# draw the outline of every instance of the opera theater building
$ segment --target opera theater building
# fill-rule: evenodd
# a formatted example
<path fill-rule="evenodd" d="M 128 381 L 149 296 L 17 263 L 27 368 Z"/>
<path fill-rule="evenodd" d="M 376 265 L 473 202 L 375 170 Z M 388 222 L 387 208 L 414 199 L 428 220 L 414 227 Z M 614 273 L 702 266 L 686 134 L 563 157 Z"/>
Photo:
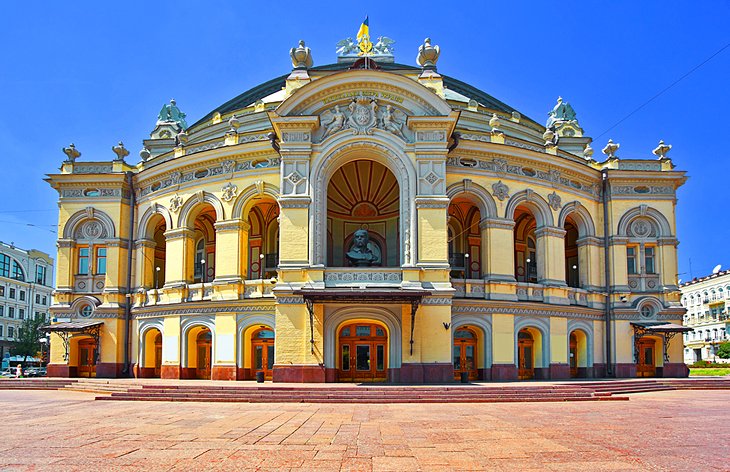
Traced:
<path fill-rule="evenodd" d="M 46 177 L 59 196 L 57 289 L 53 297 L 49 375 L 66 376 L 248 380 L 260 376 L 278 382 L 452 382 L 457 379 L 482 380 L 551 379 L 687 375 L 682 346 L 683 314 L 677 284 L 676 190 L 686 181 L 685 173 L 674 169 L 664 142 L 640 159 L 620 158 L 619 144 L 611 141 L 595 153 L 570 103 L 545 104 L 546 120 L 534 121 L 501 101 L 437 68 L 439 48 L 429 40 L 406 55 L 417 54 L 417 66 L 396 63 L 393 42 L 384 37 L 374 44 L 366 40 L 339 42 L 335 64 L 316 66 L 304 41 L 290 51 L 293 70 L 236 96 L 189 125 L 182 100 L 164 105 L 136 159 L 120 142 L 105 156 L 85 156 L 71 144 L 59 172 Z"/>

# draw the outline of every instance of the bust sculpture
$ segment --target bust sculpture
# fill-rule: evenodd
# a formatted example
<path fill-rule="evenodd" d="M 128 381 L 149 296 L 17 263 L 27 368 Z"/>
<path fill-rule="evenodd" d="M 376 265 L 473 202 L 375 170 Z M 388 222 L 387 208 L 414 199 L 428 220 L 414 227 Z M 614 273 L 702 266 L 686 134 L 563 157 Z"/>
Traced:
<path fill-rule="evenodd" d="M 355 232 L 353 238 L 353 244 L 349 251 L 345 255 L 352 266 L 361 267 L 369 267 L 379 262 L 377 257 L 368 247 L 369 237 L 368 230 L 360 229 Z"/>

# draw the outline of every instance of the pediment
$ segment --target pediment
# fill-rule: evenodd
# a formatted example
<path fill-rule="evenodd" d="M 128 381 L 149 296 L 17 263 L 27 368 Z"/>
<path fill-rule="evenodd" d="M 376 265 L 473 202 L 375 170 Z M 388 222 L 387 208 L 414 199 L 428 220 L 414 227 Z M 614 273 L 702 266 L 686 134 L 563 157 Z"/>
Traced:
<path fill-rule="evenodd" d="M 354 100 L 367 101 L 372 99 L 376 101 L 379 108 L 389 105 L 408 116 L 446 116 L 452 111 L 448 103 L 429 89 L 411 78 L 385 71 L 367 70 L 348 70 L 317 79 L 297 90 L 277 107 L 276 112 L 279 116 L 321 116 L 333 109 L 335 105 L 347 108 Z"/>

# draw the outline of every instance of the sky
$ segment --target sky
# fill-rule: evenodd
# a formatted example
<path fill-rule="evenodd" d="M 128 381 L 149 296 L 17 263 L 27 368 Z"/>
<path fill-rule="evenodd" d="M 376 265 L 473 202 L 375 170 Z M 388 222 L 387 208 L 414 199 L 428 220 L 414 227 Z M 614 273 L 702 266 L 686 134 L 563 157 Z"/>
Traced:
<path fill-rule="evenodd" d="M 428 37 L 441 48 L 438 71 L 473 85 L 543 124 L 559 95 L 571 104 L 586 135 L 594 138 L 595 159 L 609 138 L 620 144 L 619 158 L 655 158 L 651 153 L 661 138 L 674 147 L 669 155 L 679 170 L 686 171 L 690 179 L 678 192 L 679 279 L 708 275 L 717 264 L 730 268 L 730 225 L 726 225 L 728 210 L 728 128 L 721 113 L 730 111 L 730 47 L 716 53 L 730 44 L 730 1 L 691 2 L 654 1 L 556 2 L 313 2 L 185 1 L 165 2 L 7 2 L 3 7 L 3 26 L 0 30 L 0 161 L 5 174 L 0 190 L 0 240 L 26 249 L 35 248 L 56 255 L 57 194 L 42 178 L 56 171 L 65 157 L 61 149 L 72 141 L 82 153 L 80 160 L 112 160 L 111 147 L 122 139 L 136 163 L 142 140 L 152 132 L 160 107 L 174 97 L 191 124 L 221 104 L 258 84 L 292 70 L 288 52 L 302 38 L 312 50 L 315 66 L 336 62 L 335 44 L 343 38 L 354 37 L 364 17 L 368 14 L 371 37 L 386 36 L 395 40 L 395 62 L 414 65 L 418 46 Z M 656 98 L 616 126 L 623 119 L 662 91 Z M 704 62 L 698 68 L 664 92 L 664 90 Z"/>

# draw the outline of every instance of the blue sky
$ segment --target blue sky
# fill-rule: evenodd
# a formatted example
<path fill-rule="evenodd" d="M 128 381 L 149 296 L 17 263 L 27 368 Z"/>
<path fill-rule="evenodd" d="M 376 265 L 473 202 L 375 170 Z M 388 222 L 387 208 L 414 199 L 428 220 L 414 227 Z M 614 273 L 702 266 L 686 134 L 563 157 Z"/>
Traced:
<path fill-rule="evenodd" d="M 727 44 L 730 4 L 726 1 L 700 2 L 527 2 L 475 3 L 367 2 L 354 9 L 343 2 L 295 3 L 288 7 L 244 1 L 186 2 L 82 2 L 6 3 L 0 33 L 0 157 L 5 173 L 0 192 L 0 240 L 28 248 L 37 248 L 55 254 L 56 194 L 41 178 L 56 170 L 63 159 L 61 148 L 73 141 L 86 161 L 112 159 L 111 146 L 122 139 L 135 156 L 154 125 L 158 110 L 173 97 L 192 123 L 223 102 L 256 85 L 290 70 L 288 50 L 303 38 L 312 49 L 316 66 L 335 62 L 335 42 L 355 34 L 365 14 L 369 14 L 371 35 L 396 39 L 396 62 L 414 65 L 417 48 L 428 35 L 442 50 L 438 71 L 470 83 L 542 123 L 559 94 L 573 106 L 597 154 L 609 138 L 621 144 L 619 157 L 648 159 L 660 138 L 674 146 L 669 157 L 691 177 L 678 194 L 679 273 L 684 281 L 693 276 L 707 275 L 718 262 L 730 268 L 727 183 L 730 158 L 726 150 L 728 134 L 721 112 L 730 111 L 730 47 L 611 131 L 611 126 Z"/>

